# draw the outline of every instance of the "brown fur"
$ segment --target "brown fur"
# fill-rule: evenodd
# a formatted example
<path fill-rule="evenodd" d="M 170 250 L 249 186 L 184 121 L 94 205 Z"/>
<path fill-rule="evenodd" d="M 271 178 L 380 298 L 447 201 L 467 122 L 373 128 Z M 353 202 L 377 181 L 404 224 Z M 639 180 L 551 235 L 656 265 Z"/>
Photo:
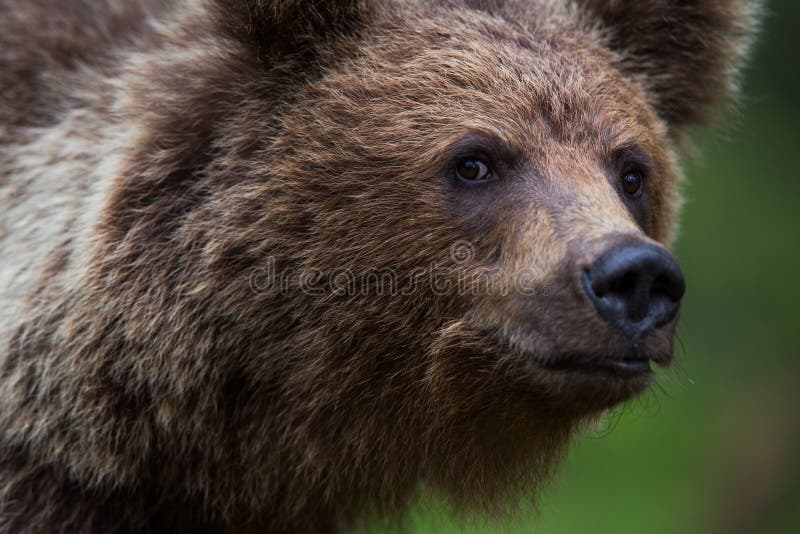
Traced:
<path fill-rule="evenodd" d="M 494 511 L 504 499 L 534 490 L 555 466 L 572 431 L 586 419 L 644 389 L 648 380 L 595 382 L 545 370 L 542 364 L 572 354 L 628 351 L 627 341 L 601 320 L 577 288 L 576 274 L 612 243 L 630 240 L 668 242 L 675 224 L 679 175 L 674 147 L 685 128 L 700 122 L 712 105 L 725 99 L 746 42 L 753 8 L 741 1 L 420 2 L 274 1 L 15 2 L 0 0 L 0 249 L 0 529 L 7 532 L 246 531 L 315 531 L 347 528 L 366 508 L 397 515 L 421 482 L 443 491 L 464 508 Z M 473 281 L 473 292 L 435 291 L 426 284 L 399 297 L 380 291 L 370 273 L 396 273 L 401 288 L 434 262 L 451 282 L 455 268 L 502 283 L 526 269 L 536 273 L 535 296 L 505 295 Z M 652 170 L 646 208 L 631 210 L 614 190 L 611 160 L 632 146 L 646 154 Z M 477 148 L 496 156 L 503 179 L 493 190 L 459 190 L 447 176 L 458 151 Z M 295 277 L 285 289 L 258 280 L 266 274 L 346 271 L 370 281 L 361 292 L 309 294 Z M 644 349 L 658 362 L 669 363 L 674 323 L 649 335 Z M 453 252 L 458 244 L 470 243 L 463 258 Z"/>

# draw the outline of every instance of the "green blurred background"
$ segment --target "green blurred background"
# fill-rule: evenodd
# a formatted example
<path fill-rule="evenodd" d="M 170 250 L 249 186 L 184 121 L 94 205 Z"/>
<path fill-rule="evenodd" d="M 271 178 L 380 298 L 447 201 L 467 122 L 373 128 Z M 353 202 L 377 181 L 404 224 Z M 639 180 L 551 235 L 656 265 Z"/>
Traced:
<path fill-rule="evenodd" d="M 800 1 L 771 0 L 756 52 L 745 74 L 742 113 L 728 120 L 724 128 L 697 134 L 699 153 L 686 163 L 688 182 L 682 228 L 676 248 L 689 286 L 679 327 L 676 365 L 659 376 L 660 388 L 611 415 L 604 425 L 579 437 L 558 477 L 543 496 L 538 516 L 531 510 L 502 525 L 478 522 L 458 523 L 436 502 L 419 507 L 411 514 L 409 530 L 416 533 L 481 532 L 659 534 L 800 533 L 800 238 L 800 38 Z"/>

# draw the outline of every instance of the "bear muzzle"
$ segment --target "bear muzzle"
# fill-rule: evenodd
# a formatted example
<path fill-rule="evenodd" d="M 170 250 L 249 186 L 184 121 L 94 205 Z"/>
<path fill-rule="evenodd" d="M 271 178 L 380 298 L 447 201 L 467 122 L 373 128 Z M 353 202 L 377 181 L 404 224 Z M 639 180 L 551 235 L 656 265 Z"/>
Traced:
<path fill-rule="evenodd" d="M 623 378 L 633 378 L 650 374 L 650 362 L 666 366 L 671 362 L 671 341 L 686 285 L 681 269 L 671 253 L 664 247 L 649 240 L 625 240 L 613 243 L 599 253 L 588 265 L 579 266 L 578 291 L 583 293 L 584 306 L 594 314 L 595 340 L 601 346 L 609 344 L 616 347 L 612 352 L 600 354 L 597 350 L 572 352 L 549 358 L 544 363 L 547 369 L 562 371 L 574 371 Z"/>

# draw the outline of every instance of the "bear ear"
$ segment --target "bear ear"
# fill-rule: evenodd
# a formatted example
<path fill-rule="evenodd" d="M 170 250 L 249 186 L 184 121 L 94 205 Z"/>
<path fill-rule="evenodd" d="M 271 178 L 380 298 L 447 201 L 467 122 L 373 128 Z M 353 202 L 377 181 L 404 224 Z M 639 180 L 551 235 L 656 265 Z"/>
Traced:
<path fill-rule="evenodd" d="M 657 112 L 673 131 L 705 122 L 718 105 L 732 103 L 736 97 L 738 72 L 747 53 L 758 21 L 759 0 L 577 0 L 578 7 L 583 11 L 591 25 L 598 28 L 606 40 L 605 44 L 619 54 L 622 70 L 642 83 L 648 91 Z"/>
<path fill-rule="evenodd" d="M 335 37 L 355 31 L 365 20 L 368 14 L 367 0 L 212 0 L 211 5 L 217 20 L 227 33 L 255 48 L 259 57 L 292 54 L 311 54 L 317 46 Z"/>

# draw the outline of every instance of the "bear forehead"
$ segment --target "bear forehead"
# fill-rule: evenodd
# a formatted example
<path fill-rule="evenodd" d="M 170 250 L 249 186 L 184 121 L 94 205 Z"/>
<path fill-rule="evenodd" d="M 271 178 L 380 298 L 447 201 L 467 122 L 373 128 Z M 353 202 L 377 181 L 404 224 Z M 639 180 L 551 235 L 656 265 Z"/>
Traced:
<path fill-rule="evenodd" d="M 394 136 L 401 124 L 424 136 L 427 131 L 439 136 L 451 129 L 454 136 L 466 128 L 498 137 L 512 150 L 535 156 L 531 151 L 550 143 L 591 145 L 593 150 L 606 155 L 619 147 L 638 146 L 658 159 L 667 142 L 666 131 L 649 104 L 645 88 L 615 67 L 616 55 L 602 46 L 596 34 L 578 27 L 572 19 L 560 12 L 552 16 L 515 20 L 479 11 L 439 7 L 420 11 L 389 11 L 381 14 L 361 36 L 347 60 L 332 59 L 332 66 L 315 87 L 314 106 L 326 100 L 336 115 L 366 117 L 379 129 L 380 117 L 390 117 L 389 132 Z"/>

